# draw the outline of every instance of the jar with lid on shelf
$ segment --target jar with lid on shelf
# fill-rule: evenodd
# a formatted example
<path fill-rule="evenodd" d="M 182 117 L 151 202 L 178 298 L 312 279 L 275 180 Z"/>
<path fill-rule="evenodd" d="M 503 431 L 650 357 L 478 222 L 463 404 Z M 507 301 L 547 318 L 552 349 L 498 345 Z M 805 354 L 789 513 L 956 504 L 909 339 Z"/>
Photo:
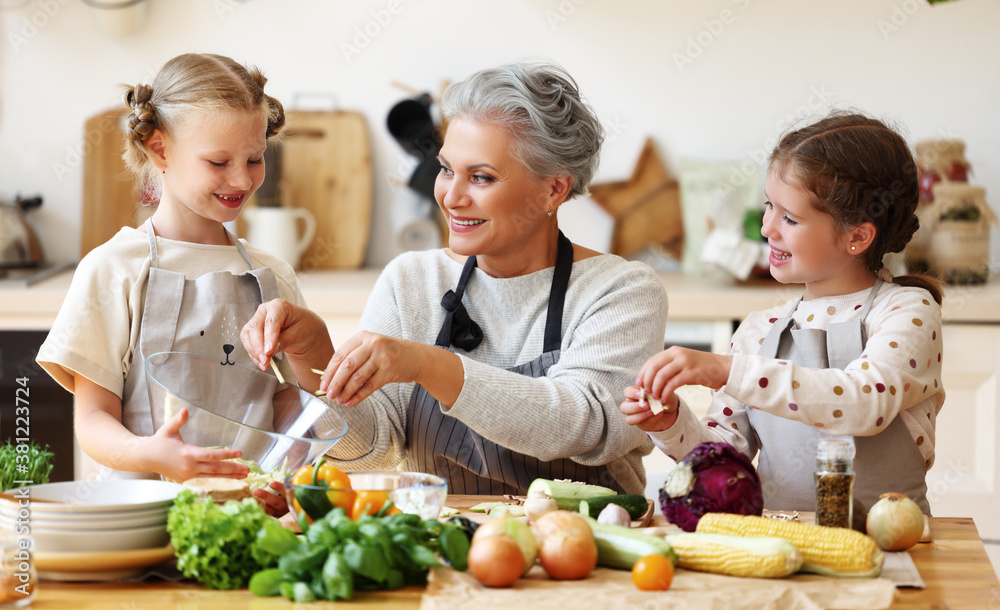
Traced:
<path fill-rule="evenodd" d="M 954 139 L 919 140 L 915 145 L 919 198 L 916 214 L 920 222 L 920 227 L 907 245 L 903 255 L 908 273 L 930 273 L 930 245 L 934 221 L 930 208 L 934 198 L 933 189 L 937 183 L 967 183 L 970 166 L 965 157 L 965 145 L 963 141 Z"/>
<path fill-rule="evenodd" d="M 816 497 L 816 524 L 825 526 L 851 528 L 853 520 L 853 494 L 855 478 L 853 463 L 856 451 L 853 437 L 848 436 L 821 437 L 816 444 L 816 457 L 817 465 L 815 473 Z"/>
<path fill-rule="evenodd" d="M 940 140 L 926 140 L 915 143 L 916 159 L 921 203 L 934 201 L 933 186 L 941 182 L 967 182 L 970 166 L 964 155 L 965 145 L 962 140 L 942 139 Z"/>
<path fill-rule="evenodd" d="M 930 207 L 933 222 L 929 256 L 930 270 L 937 277 L 950 284 L 983 284 L 989 279 L 989 240 L 991 227 L 996 221 L 996 217 L 986 202 L 984 188 L 967 184 L 941 182 L 933 187 L 934 202 Z"/>

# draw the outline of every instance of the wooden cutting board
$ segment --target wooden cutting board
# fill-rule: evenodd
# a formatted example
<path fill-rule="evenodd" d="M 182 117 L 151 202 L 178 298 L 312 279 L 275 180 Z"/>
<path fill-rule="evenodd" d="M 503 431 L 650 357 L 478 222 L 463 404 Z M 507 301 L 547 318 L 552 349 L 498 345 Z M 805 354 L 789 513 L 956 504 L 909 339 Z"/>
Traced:
<path fill-rule="evenodd" d="M 306 208 L 315 215 L 317 227 L 315 240 L 301 257 L 300 268 L 304 270 L 357 268 L 363 265 L 370 232 L 373 184 L 370 144 L 365 118 L 361 113 L 350 111 L 286 111 L 286 127 L 282 131 L 283 172 L 280 181 L 283 205 Z M 84 182 L 81 243 L 81 256 L 112 237 L 122 225 L 137 226 L 153 211 L 138 205 L 131 177 L 120 158 L 125 140 L 118 125 L 124 111 L 110 110 L 91 117 L 85 124 Z M 238 221 L 238 231 L 241 236 L 246 234 L 246 227 Z M 257 205 L 253 197 L 247 205 Z"/>
<path fill-rule="evenodd" d="M 81 258 L 97 246 L 105 242 L 115 235 L 122 226 L 136 226 L 142 223 L 153 210 L 138 205 L 137 193 L 133 192 L 133 180 L 122 159 L 125 140 L 121 126 L 124 110 L 115 109 L 98 113 L 87 120 L 84 127 L 83 184 L 81 228 Z"/>

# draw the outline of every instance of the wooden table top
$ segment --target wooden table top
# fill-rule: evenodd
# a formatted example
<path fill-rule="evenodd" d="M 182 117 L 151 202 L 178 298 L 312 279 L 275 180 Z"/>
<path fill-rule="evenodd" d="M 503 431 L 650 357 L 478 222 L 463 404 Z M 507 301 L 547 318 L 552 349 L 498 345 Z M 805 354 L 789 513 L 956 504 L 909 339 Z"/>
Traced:
<path fill-rule="evenodd" d="M 925 589 L 897 589 L 892 608 L 963 608 L 981 610 L 1000 609 L 1000 586 L 973 521 L 962 518 L 932 518 L 931 523 L 932 542 L 919 544 L 909 551 L 926 585 Z M 346 607 L 344 603 L 318 602 L 297 605 L 277 597 L 257 598 L 247 590 L 227 591 L 208 590 L 193 582 L 149 581 L 76 582 L 41 581 L 38 585 L 37 595 L 31 607 L 35 609 L 70 608 L 77 610 L 104 610 L 108 608 L 137 609 L 221 609 L 307 608 L 314 610 Z M 409 587 L 400 591 L 360 594 L 349 604 L 372 608 L 419 608 L 423 588 Z M 501 499 L 486 496 L 449 496 L 447 505 L 467 513 L 467 508 L 479 502 Z M 667 525 L 657 510 L 650 525 L 659 526 Z"/>

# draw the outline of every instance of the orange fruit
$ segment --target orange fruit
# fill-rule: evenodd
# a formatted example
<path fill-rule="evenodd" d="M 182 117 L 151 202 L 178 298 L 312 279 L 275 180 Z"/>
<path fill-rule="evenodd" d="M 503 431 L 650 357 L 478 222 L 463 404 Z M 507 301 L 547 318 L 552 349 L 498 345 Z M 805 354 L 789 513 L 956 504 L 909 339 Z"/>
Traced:
<path fill-rule="evenodd" d="M 649 591 L 667 590 L 671 586 L 674 574 L 674 567 L 670 559 L 662 555 L 652 554 L 640 558 L 634 565 L 631 571 L 631 578 L 635 586 L 640 590 Z"/>

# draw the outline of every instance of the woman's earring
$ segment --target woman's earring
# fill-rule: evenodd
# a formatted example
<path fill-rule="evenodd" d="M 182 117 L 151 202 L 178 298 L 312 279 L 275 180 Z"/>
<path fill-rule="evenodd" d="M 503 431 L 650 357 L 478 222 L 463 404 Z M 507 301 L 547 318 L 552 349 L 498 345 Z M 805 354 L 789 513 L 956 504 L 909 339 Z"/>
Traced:
<path fill-rule="evenodd" d="M 856 246 L 851 246 L 851 250 L 854 251 L 856 250 Z"/>
<path fill-rule="evenodd" d="M 554 213 L 554 212 L 550 207 L 547 212 L 547 216 L 550 217 L 552 217 Z"/>

